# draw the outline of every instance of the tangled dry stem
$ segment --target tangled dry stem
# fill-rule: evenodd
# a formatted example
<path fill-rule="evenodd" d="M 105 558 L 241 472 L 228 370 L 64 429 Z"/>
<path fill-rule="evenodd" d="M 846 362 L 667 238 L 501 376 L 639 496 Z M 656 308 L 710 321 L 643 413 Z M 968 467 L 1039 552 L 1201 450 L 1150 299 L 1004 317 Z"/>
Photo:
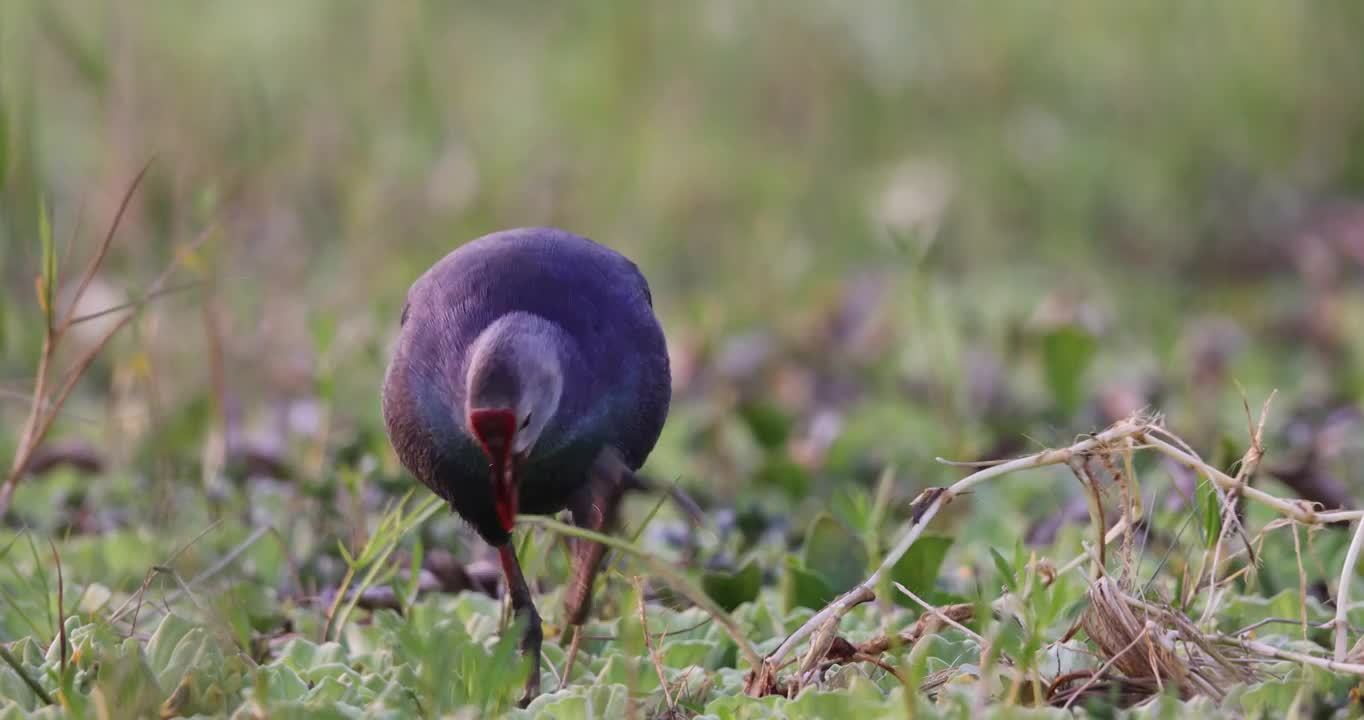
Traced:
<path fill-rule="evenodd" d="M 1105 660 L 1099 668 L 1057 676 L 1047 685 L 1046 700 L 1066 707 L 1089 692 L 1118 689 L 1121 697 L 1137 702 L 1172 685 L 1182 694 L 1223 698 L 1226 686 L 1260 677 L 1256 663 L 1282 659 L 1338 672 L 1364 675 L 1364 665 L 1347 661 L 1349 586 L 1364 540 L 1364 510 L 1324 510 L 1308 501 L 1280 498 L 1248 484 L 1265 452 L 1262 440 L 1270 402 L 1266 401 L 1258 423 L 1248 421 L 1251 442 L 1234 477 L 1207 463 L 1182 440 L 1162 426 L 1160 416 L 1135 416 L 1068 446 L 985 466 L 949 487 L 927 489 L 913 502 L 910 519 L 892 550 L 869 577 L 816 613 L 752 670 L 745 686 L 749 695 L 790 694 L 808 681 L 809 671 L 842 661 L 874 658 L 900 643 L 909 644 L 946 625 L 943 618 L 970 618 L 965 605 L 929 609 L 911 629 L 855 646 L 836 635 L 839 618 L 867 598 L 943 507 L 977 485 L 1021 470 L 1067 464 L 1093 494 L 1092 503 L 1100 503 L 1099 480 L 1089 463 L 1096 459 L 1121 492 L 1122 516 L 1111 528 L 1104 528 L 1102 507 L 1095 511 L 1097 543 L 1079 557 L 1040 578 L 1047 585 L 1059 574 L 1080 570 L 1087 560 L 1092 566 L 1087 594 L 1090 604 L 1079 623 Z M 1283 650 L 1239 636 L 1228 636 L 1206 629 L 1218 605 L 1219 592 L 1237 573 L 1218 579 L 1216 570 L 1226 561 L 1244 554 L 1253 566 L 1257 552 L 1234 507 L 1240 497 L 1264 505 L 1284 517 L 1275 523 L 1314 527 L 1343 522 L 1359 523 L 1342 568 L 1336 603 L 1334 657 L 1328 658 Z M 1141 517 L 1140 493 L 1131 458 L 1136 451 L 1154 451 L 1194 471 L 1214 487 L 1221 506 L 1221 534 L 1204 559 L 1208 574 L 1193 585 L 1209 592 L 1200 621 L 1196 623 L 1168 602 L 1144 599 L 1137 588 L 1132 558 L 1133 528 Z M 793 683 L 777 677 L 787 658 L 813 634 L 816 638 Z M 1121 569 L 1117 577 L 1107 575 L 1102 548 L 1122 539 Z M 1234 533 L 1245 547 L 1223 558 L 1220 545 Z M 997 611 L 1011 602 L 1007 595 L 995 603 Z"/>

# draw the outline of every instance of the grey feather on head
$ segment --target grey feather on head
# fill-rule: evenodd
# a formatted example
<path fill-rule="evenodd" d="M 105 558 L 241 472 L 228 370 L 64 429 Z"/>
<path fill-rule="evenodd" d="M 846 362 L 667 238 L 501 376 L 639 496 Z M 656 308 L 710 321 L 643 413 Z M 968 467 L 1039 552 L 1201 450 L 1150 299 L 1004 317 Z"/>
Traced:
<path fill-rule="evenodd" d="M 550 321 L 532 313 L 514 312 L 501 316 L 482 331 L 472 345 L 466 377 L 466 414 L 479 410 L 505 409 L 515 412 L 517 425 L 512 451 L 521 457 L 530 452 L 546 426 L 557 411 L 563 388 L 563 378 L 559 352 L 563 332 Z"/>

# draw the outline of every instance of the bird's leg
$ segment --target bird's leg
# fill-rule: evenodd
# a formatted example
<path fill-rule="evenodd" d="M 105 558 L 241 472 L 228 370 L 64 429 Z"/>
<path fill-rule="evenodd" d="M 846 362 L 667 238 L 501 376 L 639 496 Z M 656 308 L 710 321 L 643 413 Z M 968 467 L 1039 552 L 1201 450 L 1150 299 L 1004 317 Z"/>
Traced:
<path fill-rule="evenodd" d="M 524 694 L 519 703 L 523 709 L 539 693 L 540 675 L 540 653 L 543 636 L 540 616 L 535 608 L 529 587 L 524 577 L 510 539 L 497 548 L 508 589 L 514 614 L 526 623 L 520 643 L 521 652 L 531 658 L 529 675 L 526 682 Z"/>
<path fill-rule="evenodd" d="M 570 500 L 568 507 L 571 512 L 573 525 L 596 532 L 604 532 L 614 523 L 617 508 L 624 491 L 632 481 L 632 474 L 619 452 L 608 446 L 599 455 L 588 474 L 588 481 Z M 565 625 L 573 627 L 572 642 L 565 660 L 562 678 L 566 683 L 576 655 L 581 634 L 581 626 L 590 611 L 594 580 L 606 548 L 598 543 L 576 538 L 572 544 L 574 557 L 572 578 L 564 598 Z"/>
<path fill-rule="evenodd" d="M 613 523 L 622 494 L 632 474 L 615 448 L 607 447 L 600 454 L 589 472 L 588 482 L 569 500 L 573 525 L 596 532 L 605 532 Z M 572 579 L 564 601 L 566 625 L 581 625 L 590 611 L 594 579 L 606 547 L 594 542 L 577 538 L 573 546 L 574 564 Z"/>

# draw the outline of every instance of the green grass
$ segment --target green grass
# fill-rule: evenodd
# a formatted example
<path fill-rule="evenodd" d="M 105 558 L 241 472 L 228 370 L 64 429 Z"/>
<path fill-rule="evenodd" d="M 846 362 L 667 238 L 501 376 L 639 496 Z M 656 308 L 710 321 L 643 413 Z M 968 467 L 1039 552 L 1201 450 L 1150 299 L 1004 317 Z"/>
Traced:
<path fill-rule="evenodd" d="M 1249 443 L 1239 383 L 1253 408 L 1277 388 L 1256 487 L 1291 498 L 1293 472 L 1332 479 L 1356 497 L 1364 459 L 1351 418 L 1364 401 L 1364 295 L 1346 238 L 1324 261 L 1342 281 L 1323 282 L 1299 270 L 1309 253 L 1294 228 L 1364 186 L 1364 85 L 1355 35 L 1364 7 L 1351 2 L 951 3 L 574 3 L 144 2 L 17 0 L 0 3 L 0 466 L 19 452 L 43 345 L 138 170 L 151 166 L 76 316 L 127 304 L 130 309 L 73 325 L 54 355 L 49 390 L 120 316 L 131 318 L 80 378 L 52 424 L 48 449 L 77 446 L 99 458 L 97 472 L 62 465 L 19 482 L 0 539 L 0 717 L 257 716 L 280 717 L 659 717 L 661 673 L 680 715 L 714 718 L 1024 715 L 1041 681 L 1100 664 L 1086 631 L 1057 646 L 1086 605 L 1079 573 L 1043 586 L 1039 568 L 1073 559 L 1096 532 L 1082 519 L 1029 546 L 1027 532 L 1084 491 L 1065 469 L 1040 469 L 979 486 L 944 509 L 891 578 L 933 603 L 984 606 L 1028 588 L 1016 622 L 982 612 L 967 625 L 997 651 L 946 627 L 879 660 L 839 663 L 794 699 L 745 696 L 746 652 L 693 600 L 702 591 L 762 655 L 878 564 L 910 522 L 914 498 L 969 471 L 934 461 L 1006 457 L 1065 445 L 1145 406 L 1217 467 L 1228 468 Z M 377 393 L 407 284 L 454 245 L 497 228 L 557 224 L 620 248 L 644 269 L 669 336 L 678 383 L 669 424 L 646 469 L 659 486 L 674 480 L 704 505 L 709 522 L 695 531 L 659 497 L 633 496 L 577 662 L 564 690 L 560 595 L 569 567 L 559 534 L 525 523 L 516 541 L 546 624 L 544 696 L 525 712 L 511 708 L 523 678 L 501 601 L 465 586 L 488 558 L 476 536 L 403 473 L 384 435 Z M 1233 632 L 1267 618 L 1331 621 L 1349 532 L 1280 527 L 1265 532 L 1257 573 L 1235 579 L 1204 631 Z M 1149 597 L 1183 595 L 1221 521 L 1210 495 L 1147 452 L 1135 458 L 1151 529 L 1136 533 L 1136 575 Z M 1352 678 L 1278 661 L 1219 701 L 1159 696 L 1134 715 L 1351 713 Z M 922 608 L 888 586 L 843 618 L 836 632 L 854 645 L 914 626 Z M 1274 622 L 1253 630 L 1258 641 L 1329 655 L 1331 630 Z M 1244 524 L 1255 536 L 1278 516 L 1251 505 Z M 1123 701 L 1094 695 L 1090 714 L 1125 712 Z M 175 264 L 164 295 L 146 298 L 162 268 Z M 640 593 L 658 665 L 639 622 Z"/>

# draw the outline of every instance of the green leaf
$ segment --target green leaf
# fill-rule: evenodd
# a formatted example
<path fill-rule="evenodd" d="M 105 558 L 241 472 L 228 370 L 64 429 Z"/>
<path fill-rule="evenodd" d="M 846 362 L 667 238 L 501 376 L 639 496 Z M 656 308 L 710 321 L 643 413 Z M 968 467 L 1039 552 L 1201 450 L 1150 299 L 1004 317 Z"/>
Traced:
<path fill-rule="evenodd" d="M 1230 595 L 1218 613 L 1217 625 L 1227 633 L 1270 618 L 1288 618 L 1297 619 L 1304 610 L 1301 597 L 1296 588 L 1287 588 L 1269 597 L 1254 595 Z M 1331 619 L 1334 613 L 1314 597 L 1307 596 L 1306 618 L 1314 633 L 1318 625 Z M 1301 631 L 1299 625 L 1275 623 L 1259 631 L 1258 635 L 1280 634 L 1297 637 Z"/>
<path fill-rule="evenodd" d="M 1298 678 L 1282 681 L 1274 679 L 1255 684 L 1240 696 L 1241 709 L 1246 712 L 1246 717 L 1286 717 L 1302 689 L 1302 680 Z"/>
<path fill-rule="evenodd" d="M 664 665 L 670 668 L 684 669 L 691 666 L 704 666 L 716 644 L 705 640 L 677 640 L 669 638 L 661 651 Z"/>
<path fill-rule="evenodd" d="M 792 720 L 815 720 L 825 718 L 880 718 L 905 716 L 904 699 L 889 696 L 881 691 L 860 672 L 852 676 L 846 689 L 812 689 L 802 693 L 784 707 L 780 716 Z"/>
<path fill-rule="evenodd" d="M 1083 398 L 1083 376 L 1097 348 L 1097 342 L 1094 336 L 1079 326 L 1067 325 L 1047 333 L 1042 339 L 1043 363 L 1047 385 L 1053 396 L 1057 408 L 1065 415 L 1072 415 L 1078 408 Z"/>
<path fill-rule="evenodd" d="M 820 576 L 831 590 L 837 593 L 844 592 L 865 578 L 867 571 L 867 558 L 863 545 L 845 526 L 829 513 L 821 512 L 811 523 L 805 535 L 802 557 L 803 568 Z"/>
<path fill-rule="evenodd" d="M 410 559 L 409 572 L 409 579 L 404 590 L 402 601 L 404 605 L 412 604 L 417 597 L 419 589 L 424 551 L 424 545 L 419 537 L 414 544 Z"/>
<path fill-rule="evenodd" d="M 784 411 L 771 403 L 758 400 L 746 403 L 738 409 L 740 416 L 745 422 L 757 443 L 764 448 L 770 450 L 781 448 L 785 444 L 790 433 L 791 421 Z"/>
<path fill-rule="evenodd" d="M 539 696 L 527 709 L 525 717 L 542 718 L 554 718 L 558 720 L 593 720 L 597 718 L 608 718 L 625 717 L 630 714 L 627 709 L 630 703 L 629 691 L 624 684 L 599 684 L 578 693 L 550 693 Z"/>
<path fill-rule="evenodd" d="M 147 660 L 151 670 L 159 676 L 167 673 L 170 668 L 172 657 L 178 642 L 198 626 L 173 612 L 165 616 L 148 642 L 146 648 Z"/>
<path fill-rule="evenodd" d="M 1221 514 L 1221 505 L 1215 487 L 1211 481 L 1201 478 L 1197 485 L 1196 496 L 1196 504 L 1200 519 L 1200 533 L 1205 547 L 1211 547 L 1217 540 L 1220 534 L 1222 521 Z"/>
<path fill-rule="evenodd" d="M 179 686 L 181 682 L 209 652 L 211 641 L 204 628 L 196 627 L 189 630 L 174 647 L 166 665 L 156 673 L 158 684 L 167 691 Z"/>
<path fill-rule="evenodd" d="M 997 625 L 992 638 L 992 644 L 1001 652 L 1012 657 L 1019 658 L 1024 656 L 1023 650 L 1024 644 L 1023 628 L 1017 622 L 1002 622 Z"/>
<path fill-rule="evenodd" d="M 756 598 L 762 586 L 762 571 L 756 559 L 750 559 L 742 568 L 735 572 L 709 571 L 702 576 L 702 586 L 705 592 L 727 611 L 731 612 L 744 602 L 750 602 Z"/>
<path fill-rule="evenodd" d="M 108 707 L 118 708 L 118 712 L 126 717 L 160 717 L 158 708 L 163 698 L 176 689 L 179 681 L 177 676 L 176 685 L 159 684 L 151 669 L 134 646 L 131 652 L 118 653 L 106 647 L 100 654 L 99 670 L 95 684 Z M 87 702 L 87 697 L 78 692 L 67 692 L 65 688 L 62 697 L 77 701 L 75 709 Z"/>
<path fill-rule="evenodd" d="M 54 309 L 53 305 L 55 290 L 57 282 L 57 262 L 55 248 L 47 205 L 45 197 L 39 197 L 39 231 L 41 250 L 41 278 L 40 299 L 48 327 L 52 328 Z"/>
<path fill-rule="evenodd" d="M 798 559 L 789 554 L 786 558 L 782 582 L 782 593 L 785 612 L 789 612 L 796 608 L 802 607 L 817 610 L 823 607 L 837 595 L 821 576 L 802 567 Z"/>
<path fill-rule="evenodd" d="M 1015 591 L 1016 587 L 1016 578 L 1013 569 L 1005 559 L 995 548 L 991 547 L 989 550 L 997 572 L 1006 588 L 1011 592 Z"/>
<path fill-rule="evenodd" d="M 837 489 L 829 502 L 829 508 L 838 520 L 843 522 L 860 536 L 866 537 L 874 521 L 874 502 L 869 493 L 860 486 L 845 486 Z"/>
<path fill-rule="evenodd" d="M 1235 476 L 1236 472 L 1235 466 L 1243 456 L 1244 451 L 1230 435 L 1223 433 L 1219 436 L 1218 443 L 1212 464 L 1230 475 Z"/>
<path fill-rule="evenodd" d="M 755 474 L 755 480 L 758 484 L 780 488 L 791 498 L 801 498 L 808 495 L 811 482 L 810 474 L 808 470 L 783 455 L 775 454 L 767 459 Z"/>
<path fill-rule="evenodd" d="M 919 596 L 927 598 L 934 589 L 939 573 L 947 552 L 953 541 L 950 537 L 938 535 L 923 535 L 909 549 L 892 568 L 891 578 Z M 896 602 L 904 606 L 919 607 L 911 599 L 898 592 L 894 594 Z"/>

